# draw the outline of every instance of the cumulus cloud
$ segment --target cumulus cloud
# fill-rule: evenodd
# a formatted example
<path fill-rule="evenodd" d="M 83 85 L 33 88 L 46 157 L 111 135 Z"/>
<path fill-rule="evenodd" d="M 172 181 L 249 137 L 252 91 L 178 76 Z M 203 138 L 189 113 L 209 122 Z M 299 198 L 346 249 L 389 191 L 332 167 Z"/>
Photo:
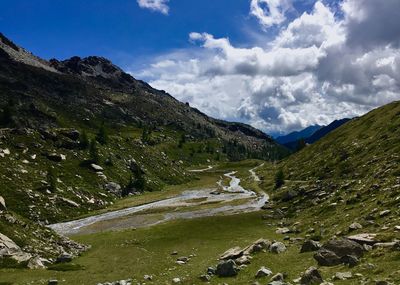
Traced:
<path fill-rule="evenodd" d="M 259 23 L 265 28 L 266 28 L 283 23 L 286 19 L 285 13 L 292 7 L 290 0 L 251 0 L 250 9 L 250 14 L 258 19 Z"/>
<path fill-rule="evenodd" d="M 244 48 L 233 45 L 228 38 L 217 38 L 210 34 L 194 32 L 189 35 L 189 40 L 198 47 L 195 53 L 191 50 L 183 50 L 178 53 L 166 54 L 156 59 L 153 65 L 143 70 L 133 72 L 136 76 L 150 81 L 153 86 L 167 91 L 180 100 L 189 102 L 194 106 L 211 115 L 220 118 L 245 122 L 271 133 L 282 133 L 300 129 L 313 124 L 326 124 L 337 118 L 358 116 L 376 107 L 400 98 L 400 63 L 399 34 L 400 18 L 394 11 L 400 11 L 398 1 L 387 0 L 378 7 L 375 0 L 344 0 L 340 6 L 339 15 L 321 1 L 317 1 L 311 11 L 303 13 L 283 27 L 272 41 L 267 42 L 263 45 Z M 359 33 L 362 27 L 372 32 Z M 282 1 L 270 2 L 275 4 Z"/>
<path fill-rule="evenodd" d="M 170 1 L 168 0 L 137 0 L 139 7 L 146 9 L 150 9 L 150 10 L 159 12 L 166 15 L 169 13 L 169 6 L 166 4 Z"/>

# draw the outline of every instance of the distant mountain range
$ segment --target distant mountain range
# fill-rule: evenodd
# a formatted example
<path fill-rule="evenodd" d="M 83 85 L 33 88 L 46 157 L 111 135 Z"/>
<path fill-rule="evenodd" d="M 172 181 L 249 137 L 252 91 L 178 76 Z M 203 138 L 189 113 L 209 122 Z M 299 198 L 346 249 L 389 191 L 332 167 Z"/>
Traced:
<path fill-rule="evenodd" d="M 312 144 L 319 140 L 334 130 L 351 120 L 351 119 L 347 118 L 343 118 L 345 119 L 336 120 L 328 125 L 324 126 L 316 125 L 310 126 L 300 131 L 296 131 L 284 136 L 276 137 L 276 141 L 290 149 L 295 150 L 298 148 L 300 139 L 303 139 L 306 144 Z"/>

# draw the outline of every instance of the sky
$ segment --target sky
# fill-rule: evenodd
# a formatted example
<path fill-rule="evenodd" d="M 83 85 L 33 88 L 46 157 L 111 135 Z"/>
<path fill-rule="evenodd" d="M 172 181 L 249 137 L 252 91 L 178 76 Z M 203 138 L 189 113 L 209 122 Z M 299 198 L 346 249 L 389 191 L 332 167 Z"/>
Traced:
<path fill-rule="evenodd" d="M 108 58 L 135 77 L 149 82 L 153 87 L 167 91 L 176 98 L 214 117 L 248 123 L 272 135 L 277 135 L 301 129 L 314 124 L 325 125 L 336 119 L 361 115 L 372 109 L 400 98 L 400 0 L 146 0 L 0 0 L 0 31 L 19 45 L 46 59 L 54 58 L 63 59 L 77 55 L 82 57 L 96 55 Z"/>

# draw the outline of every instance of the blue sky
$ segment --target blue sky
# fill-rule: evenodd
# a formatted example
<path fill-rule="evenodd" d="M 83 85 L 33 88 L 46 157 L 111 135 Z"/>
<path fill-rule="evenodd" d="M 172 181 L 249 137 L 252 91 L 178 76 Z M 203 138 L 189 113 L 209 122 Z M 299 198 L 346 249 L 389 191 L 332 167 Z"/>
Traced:
<path fill-rule="evenodd" d="M 21 46 L 46 59 L 54 58 L 63 59 L 77 55 L 83 57 L 96 54 L 108 58 L 139 79 L 147 80 L 152 86 L 166 91 L 181 101 L 187 102 L 214 117 L 248 123 L 269 133 L 275 135 L 301 129 L 314 124 L 325 125 L 336 119 L 361 115 L 374 108 L 400 98 L 400 1 L 396 0 L 146 0 L 0 0 L 0 31 Z"/>
<path fill-rule="evenodd" d="M 249 16 L 249 0 L 208 0 L 203 1 L 193 0 L 173 0 L 168 3 L 169 9 L 169 15 L 164 15 L 156 11 L 140 8 L 136 0 L 94 0 L 90 1 L 74 0 L 14 0 L 10 1 L 2 0 L 0 15 L 0 21 L 1 31 L 20 45 L 37 55 L 47 59 L 54 58 L 63 59 L 76 55 L 80 56 L 99 55 L 109 58 L 120 66 L 125 67 L 134 63 L 146 64 L 148 59 L 172 50 L 188 48 L 194 46 L 188 40 L 189 33 L 196 31 L 206 32 L 218 37 L 228 37 L 236 46 L 249 46 L 260 37 L 265 38 L 277 30 L 263 31 L 259 25 L 256 18 Z M 301 0 L 297 5 L 300 11 L 311 6 Z"/>

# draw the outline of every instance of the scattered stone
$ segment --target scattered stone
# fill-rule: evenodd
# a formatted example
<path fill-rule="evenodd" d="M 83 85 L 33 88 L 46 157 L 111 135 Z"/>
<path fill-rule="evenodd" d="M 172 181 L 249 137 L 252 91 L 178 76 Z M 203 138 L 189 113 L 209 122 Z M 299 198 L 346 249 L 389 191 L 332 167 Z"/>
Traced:
<path fill-rule="evenodd" d="M 72 206 L 77 208 L 81 206 L 77 203 L 69 199 L 62 197 L 60 197 L 61 200 Z"/>
<path fill-rule="evenodd" d="M 365 244 L 372 245 L 376 243 L 377 241 L 375 240 L 376 236 L 376 234 L 366 233 L 362 233 L 356 235 L 348 236 L 347 239 L 354 241 L 360 244 Z"/>
<path fill-rule="evenodd" d="M 291 230 L 289 228 L 285 227 L 283 228 L 278 228 L 276 231 L 277 234 L 284 234 L 291 233 Z"/>
<path fill-rule="evenodd" d="M 380 217 L 384 217 L 390 214 L 391 212 L 391 210 L 384 210 L 380 212 L 379 215 Z"/>
<path fill-rule="evenodd" d="M 52 161 L 57 162 L 61 162 L 63 160 L 61 155 L 56 153 L 50 153 L 46 155 L 47 158 Z"/>
<path fill-rule="evenodd" d="M 349 227 L 349 231 L 354 231 L 360 229 L 362 229 L 362 225 L 360 223 L 354 222 L 356 223 L 352 223 Z"/>
<path fill-rule="evenodd" d="M 359 259 L 357 257 L 350 255 L 346 255 L 342 257 L 341 260 L 342 263 L 349 266 L 349 267 L 353 267 L 357 265 L 359 263 Z"/>
<path fill-rule="evenodd" d="M 319 250 L 321 248 L 321 244 L 319 242 L 312 240 L 308 240 L 304 242 L 301 248 L 300 253 L 311 252 Z"/>
<path fill-rule="evenodd" d="M 211 280 L 211 276 L 207 274 L 203 274 L 205 275 L 202 275 L 199 277 L 201 281 L 206 282 L 212 281 Z"/>
<path fill-rule="evenodd" d="M 70 254 L 66 253 L 63 253 L 59 255 L 56 260 L 56 263 L 64 263 L 71 262 L 73 258 L 74 257 Z"/>
<path fill-rule="evenodd" d="M 173 278 L 172 282 L 173 284 L 177 284 L 181 283 L 181 279 L 179 278 Z"/>
<path fill-rule="evenodd" d="M 90 165 L 92 169 L 96 172 L 102 172 L 104 169 L 100 166 L 96 164 L 92 164 Z"/>
<path fill-rule="evenodd" d="M 109 182 L 104 185 L 104 188 L 109 192 L 115 195 L 119 196 L 121 194 L 122 188 L 118 183 L 113 182 Z"/>
<path fill-rule="evenodd" d="M 239 247 L 236 247 L 229 249 L 220 256 L 220 260 L 223 260 L 234 259 L 238 258 L 242 256 L 244 251 Z"/>
<path fill-rule="evenodd" d="M 0 233 L 0 258 L 7 257 L 11 258 L 17 262 L 19 263 L 24 262 L 30 260 L 32 256 L 28 253 L 24 252 L 15 242 L 6 236 Z"/>
<path fill-rule="evenodd" d="M 272 271 L 264 266 L 260 268 L 257 272 L 255 276 L 255 278 L 259 278 L 269 276 L 272 274 Z"/>
<path fill-rule="evenodd" d="M 238 269 L 236 264 L 235 261 L 230 259 L 231 260 L 224 260 L 219 263 L 216 270 L 216 275 L 218 275 L 220 277 L 229 277 L 236 276 L 238 273 Z"/>
<path fill-rule="evenodd" d="M 390 285 L 390 283 L 386 281 L 380 280 L 381 281 L 377 281 L 376 280 L 375 285 Z"/>
<path fill-rule="evenodd" d="M 27 265 L 28 268 L 31 269 L 45 269 L 47 268 L 46 265 L 50 264 L 50 261 L 37 256 L 30 259 Z"/>
<path fill-rule="evenodd" d="M 173 255 L 178 255 L 178 252 L 177 251 L 173 251 L 171 254 L 171 255 L 175 256 Z"/>
<path fill-rule="evenodd" d="M 271 252 L 274 253 L 278 254 L 286 251 L 287 247 L 286 249 L 285 243 L 284 245 L 282 242 L 276 242 L 272 244 L 269 249 L 270 249 Z"/>
<path fill-rule="evenodd" d="M 271 244 L 272 243 L 268 240 L 264 239 L 259 239 L 249 246 L 244 249 L 243 253 L 244 255 L 248 255 L 253 254 L 259 252 L 263 250 L 268 250 Z"/>
<path fill-rule="evenodd" d="M 5 200 L 1 195 L 0 197 L 0 211 L 5 211 L 7 210 Z"/>
<path fill-rule="evenodd" d="M 48 281 L 48 285 L 57 285 L 58 284 L 58 280 L 53 279 Z"/>
<path fill-rule="evenodd" d="M 275 275 L 271 277 L 271 281 L 283 281 L 285 277 L 283 273 L 279 273 L 275 274 Z"/>
<path fill-rule="evenodd" d="M 251 262 L 252 257 L 248 255 L 244 255 L 240 257 L 235 260 L 235 262 L 239 265 L 248 264 L 252 263 Z"/>
<path fill-rule="evenodd" d="M 338 272 L 333 276 L 333 280 L 344 280 L 351 279 L 353 276 L 351 272 Z"/>
<path fill-rule="evenodd" d="M 305 285 L 318 285 L 323 282 L 323 279 L 320 273 L 317 268 L 313 267 L 309 267 L 302 276 L 300 280 L 300 284 Z"/>
<path fill-rule="evenodd" d="M 144 280 L 150 281 L 154 279 L 153 278 L 152 275 L 144 275 Z"/>

